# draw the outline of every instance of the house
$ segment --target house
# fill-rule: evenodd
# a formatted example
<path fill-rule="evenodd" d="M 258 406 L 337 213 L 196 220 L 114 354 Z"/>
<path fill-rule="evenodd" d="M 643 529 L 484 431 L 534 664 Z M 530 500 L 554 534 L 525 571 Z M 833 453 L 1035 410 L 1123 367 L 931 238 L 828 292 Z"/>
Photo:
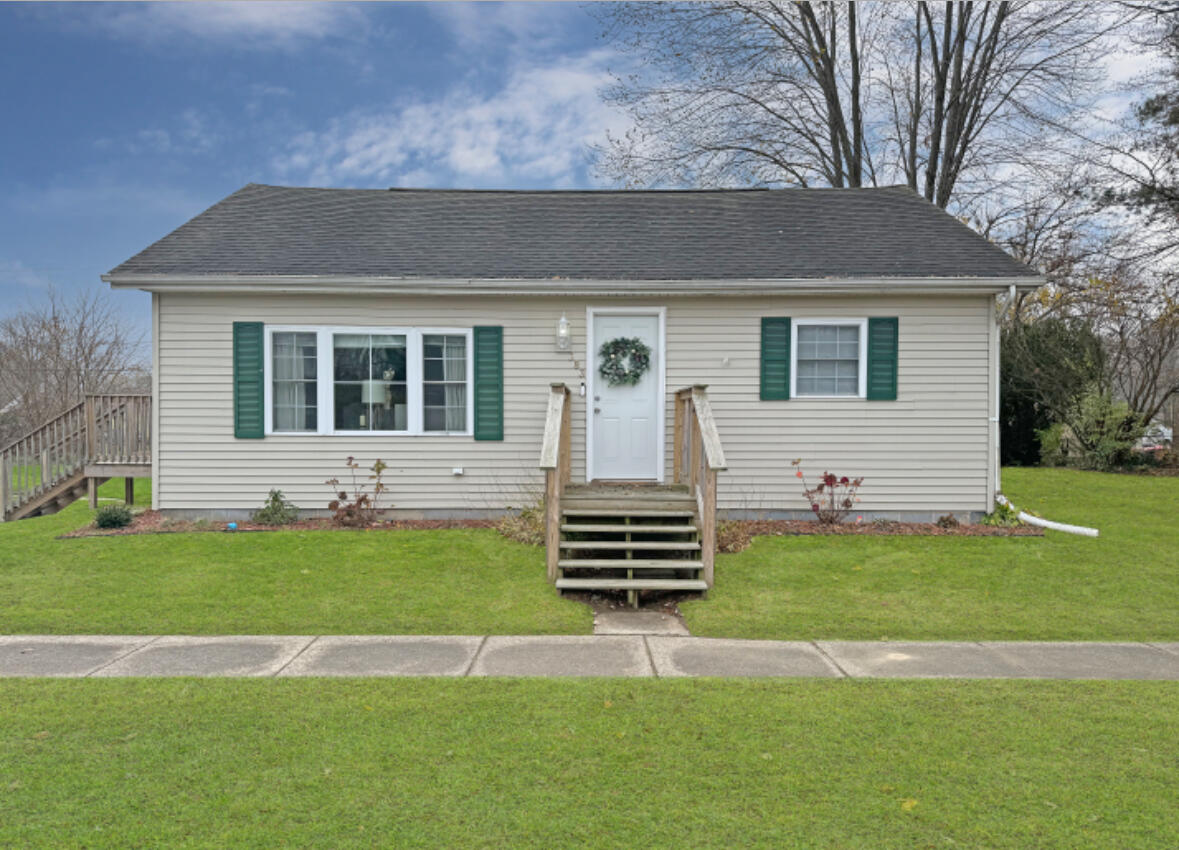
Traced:
<path fill-rule="evenodd" d="M 259 506 L 270 488 L 279 488 L 302 509 L 322 509 L 347 456 L 388 462 L 394 512 L 421 517 L 485 517 L 539 498 L 545 481 L 538 466 L 553 384 L 569 387 L 567 478 L 572 481 L 672 482 L 676 450 L 677 389 L 701 386 L 726 460 L 715 487 L 718 515 L 810 515 L 790 461 L 800 458 L 806 471 L 863 476 L 861 515 L 929 519 L 948 512 L 976 516 L 992 508 L 998 469 L 996 413 L 998 345 L 996 298 L 1043 283 L 1036 273 L 907 188 L 680 191 L 484 191 L 291 188 L 250 184 L 232 194 L 102 277 L 113 287 L 151 292 L 154 348 L 153 504 L 157 509 L 191 516 L 240 517 Z M 616 355 L 604 372 L 602 351 Z"/>

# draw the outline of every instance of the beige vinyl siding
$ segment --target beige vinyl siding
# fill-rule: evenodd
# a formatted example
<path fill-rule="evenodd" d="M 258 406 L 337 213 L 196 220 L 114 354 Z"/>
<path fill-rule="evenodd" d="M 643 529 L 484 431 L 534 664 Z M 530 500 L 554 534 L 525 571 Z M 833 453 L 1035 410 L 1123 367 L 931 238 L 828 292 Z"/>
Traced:
<path fill-rule="evenodd" d="M 563 380 L 573 388 L 573 479 L 585 480 L 585 400 L 575 393 L 584 376 L 586 306 L 666 305 L 666 472 L 672 476 L 672 391 L 687 384 L 707 383 L 729 467 L 718 483 L 722 510 L 805 510 L 790 461 L 799 457 L 812 477 L 824 471 L 864 477 L 863 512 L 979 511 L 987 509 L 991 298 L 983 296 L 904 296 L 618 299 L 580 300 L 568 297 L 418 297 L 170 293 L 158 295 L 158 414 L 157 503 L 162 509 L 237 510 L 256 508 L 274 486 L 303 508 L 322 509 L 330 495 L 324 480 L 345 475 L 344 458 L 353 454 L 366 465 L 379 456 L 388 463 L 389 501 L 406 512 L 484 512 L 522 505 L 540 497 L 538 462 L 548 384 Z M 271 435 L 262 440 L 235 440 L 232 433 L 232 321 L 295 325 L 463 327 L 484 324 L 504 326 L 505 441 L 489 442 L 461 436 L 375 436 Z M 870 314 L 900 317 L 898 398 L 895 402 L 852 399 L 768 401 L 759 400 L 760 319 L 764 316 L 859 318 Z M 563 311 L 570 319 L 573 341 L 570 352 L 555 350 L 556 323 Z"/>

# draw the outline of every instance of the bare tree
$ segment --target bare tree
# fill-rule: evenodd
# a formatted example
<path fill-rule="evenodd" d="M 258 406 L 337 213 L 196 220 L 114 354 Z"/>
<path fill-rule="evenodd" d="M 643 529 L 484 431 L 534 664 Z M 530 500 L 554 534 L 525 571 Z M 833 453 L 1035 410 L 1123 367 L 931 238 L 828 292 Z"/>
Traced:
<path fill-rule="evenodd" d="M 1179 2 L 1163 2 L 1139 7 L 1150 18 L 1139 40 L 1145 47 L 1159 50 L 1166 61 L 1163 67 L 1142 82 L 1142 88 L 1151 94 L 1137 104 L 1132 115 L 1124 124 L 1121 138 L 1106 146 L 1102 163 L 1108 187 L 1101 199 L 1105 205 L 1119 205 L 1137 212 L 1153 231 L 1143 240 L 1145 252 L 1167 262 L 1179 258 Z"/>
<path fill-rule="evenodd" d="M 1059 152 L 1044 139 L 1083 112 L 1102 90 L 1101 59 L 1110 47 L 1108 36 L 1140 11 L 1106 4 L 1017 2 L 957 3 L 716 2 L 657 4 L 634 3 L 596 7 L 609 39 L 638 58 L 638 69 L 603 92 L 606 100 L 630 112 L 635 127 L 598 150 L 600 172 L 625 184 L 780 185 L 849 187 L 904 182 L 936 204 L 963 212 L 1001 187 L 1018 189 L 1043 171 L 1043 158 Z"/>
<path fill-rule="evenodd" d="M 1105 345 L 1110 379 L 1115 395 L 1126 402 L 1147 423 L 1160 415 L 1169 400 L 1179 393 L 1179 283 L 1165 275 L 1151 275 L 1148 270 L 1131 268 L 1119 276 L 1092 279 L 1089 286 L 1076 295 L 1076 312 L 1086 315 L 1098 331 Z"/>
<path fill-rule="evenodd" d="M 150 386 L 148 366 L 142 354 L 142 338 L 120 317 L 106 296 L 94 293 L 84 293 L 68 298 L 51 291 L 43 304 L 0 320 L 0 397 L 8 411 L 0 425 L 8 433 L 0 433 L 0 446 L 45 422 L 81 400 L 85 394 L 147 390 Z"/>

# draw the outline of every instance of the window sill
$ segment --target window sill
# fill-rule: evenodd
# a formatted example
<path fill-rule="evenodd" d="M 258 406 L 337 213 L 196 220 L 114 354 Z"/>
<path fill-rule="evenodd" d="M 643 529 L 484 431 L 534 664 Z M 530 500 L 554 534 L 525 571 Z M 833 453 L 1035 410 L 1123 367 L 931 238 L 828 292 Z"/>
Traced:
<path fill-rule="evenodd" d="M 473 437 L 473 432 L 467 431 L 461 432 L 439 431 L 419 432 L 397 431 L 332 431 L 328 432 L 308 431 L 277 431 L 279 432 L 265 432 L 266 437 L 378 437 L 414 438 L 419 437 Z"/>
<path fill-rule="evenodd" d="M 828 401 L 832 400 L 853 401 L 866 400 L 866 395 L 797 395 L 792 398 L 800 401 L 813 400 Z"/>

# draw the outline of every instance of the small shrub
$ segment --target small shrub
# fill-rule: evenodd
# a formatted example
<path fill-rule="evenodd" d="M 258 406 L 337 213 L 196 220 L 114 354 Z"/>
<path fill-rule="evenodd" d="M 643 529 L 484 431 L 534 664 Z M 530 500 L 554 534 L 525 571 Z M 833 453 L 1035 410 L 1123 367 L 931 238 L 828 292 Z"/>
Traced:
<path fill-rule="evenodd" d="M 105 529 L 123 528 L 129 526 L 133 519 L 132 511 L 127 506 L 119 504 L 108 504 L 100 507 L 96 512 L 94 522 L 95 527 Z"/>
<path fill-rule="evenodd" d="M 528 545 L 540 546 L 545 544 L 545 514 L 543 502 L 539 502 L 523 509 L 518 513 L 506 514 L 496 522 L 495 528 L 501 535 L 510 540 Z"/>
<path fill-rule="evenodd" d="M 1109 470 L 1132 464 L 1134 460 L 1134 450 L 1146 428 L 1141 417 L 1133 413 L 1125 402 L 1114 401 L 1110 393 L 1094 385 L 1088 388 L 1069 408 L 1066 424 L 1057 424 L 1038 432 L 1041 444 L 1041 460 L 1046 465 L 1068 465 L 1086 469 Z"/>
<path fill-rule="evenodd" d="M 990 513 L 983 516 L 980 520 L 980 524 L 988 526 L 999 527 L 1014 527 L 1024 525 L 1018 516 L 1018 512 L 1007 506 L 1002 504 L 996 504 L 994 510 Z"/>
<path fill-rule="evenodd" d="M 961 523 L 952 512 L 939 517 L 936 522 L 937 526 L 944 529 L 951 529 L 958 528 Z"/>
<path fill-rule="evenodd" d="M 797 459 L 792 462 L 792 466 L 796 467 L 796 477 L 802 480 L 804 495 L 819 522 L 825 524 L 837 524 L 842 522 L 850 513 L 855 504 L 860 501 L 857 493 L 864 479 L 860 478 L 850 479 L 846 476 L 838 477 L 830 472 L 824 472 L 818 484 L 811 488 L 807 483 L 803 472 L 799 466 L 801 459 Z"/>
<path fill-rule="evenodd" d="M 262 508 L 252 514 L 252 521 L 261 525 L 274 526 L 281 526 L 290 524 L 296 521 L 298 517 L 298 508 L 286 499 L 281 490 L 271 489 Z"/>
<path fill-rule="evenodd" d="M 332 520 L 336 525 L 344 527 L 367 527 L 376 523 L 380 511 L 379 500 L 381 495 L 387 488 L 382 479 L 383 472 L 389 467 L 379 458 L 369 468 L 371 473 L 366 480 L 373 483 L 371 493 L 368 485 L 357 476 L 361 468 L 355 457 L 350 456 L 345 460 L 351 474 L 351 496 L 346 490 L 342 489 L 340 479 L 334 478 L 324 482 L 334 490 L 335 497 L 328 505 L 328 509 L 333 512 Z"/>
<path fill-rule="evenodd" d="M 1169 469 L 1179 469 L 1179 451 L 1173 448 L 1165 448 L 1165 447 L 1153 453 L 1154 465 L 1160 468 Z"/>
<path fill-rule="evenodd" d="M 752 540 L 752 535 L 749 523 L 737 520 L 726 520 L 718 523 L 716 531 L 716 551 L 722 553 L 735 553 L 740 552 L 748 548 Z"/>
<path fill-rule="evenodd" d="M 886 517 L 877 517 L 872 520 L 872 524 L 876 529 L 883 530 L 889 530 L 895 523 L 895 521 Z"/>
<path fill-rule="evenodd" d="M 1066 425 L 1058 423 L 1036 432 L 1040 443 L 1040 461 L 1043 466 L 1056 467 L 1068 465 L 1070 454 L 1075 456 L 1079 452 L 1079 448 Z"/>

